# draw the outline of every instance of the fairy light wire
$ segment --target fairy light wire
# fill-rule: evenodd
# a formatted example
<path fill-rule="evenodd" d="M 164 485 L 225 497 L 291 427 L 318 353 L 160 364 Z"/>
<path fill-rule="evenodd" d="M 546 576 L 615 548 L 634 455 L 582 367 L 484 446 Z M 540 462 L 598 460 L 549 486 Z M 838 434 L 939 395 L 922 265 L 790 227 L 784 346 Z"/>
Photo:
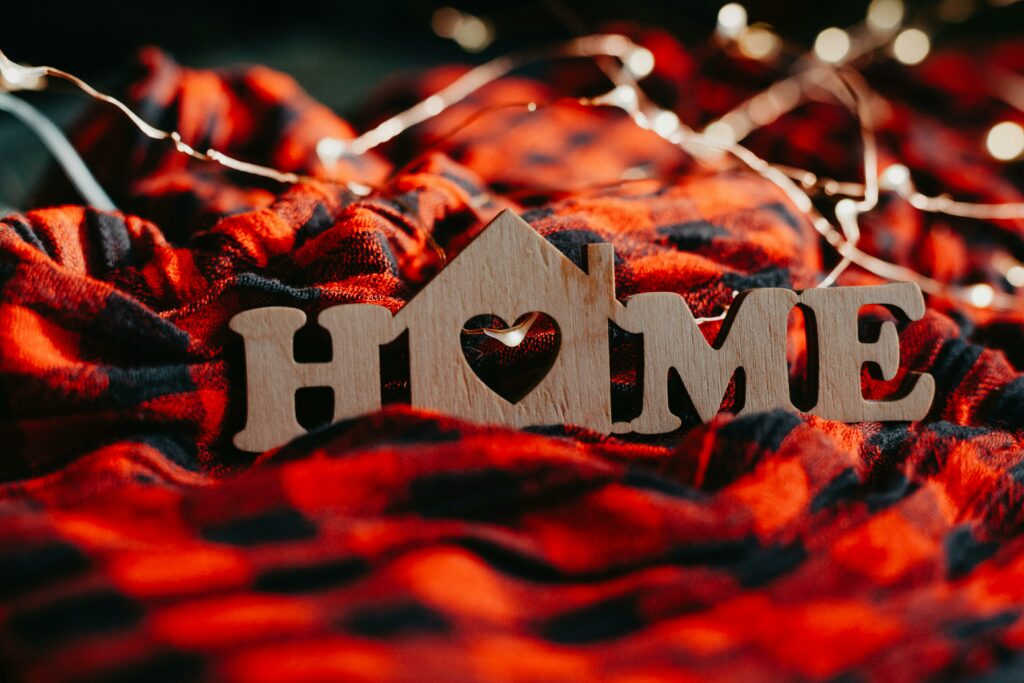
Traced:
<path fill-rule="evenodd" d="M 90 97 L 114 107 L 130 120 L 134 126 L 150 139 L 171 142 L 177 151 L 202 161 L 211 161 L 236 171 L 267 178 L 287 184 L 293 184 L 303 179 L 299 175 L 252 163 L 241 161 L 212 148 L 202 151 L 197 150 L 185 142 L 177 131 L 168 131 L 152 126 L 119 99 L 97 90 L 80 78 L 63 70 L 48 66 L 25 66 L 12 61 L 0 49 L 0 89 L 11 91 L 26 89 L 40 89 L 45 86 L 47 78 L 54 78 L 70 83 Z"/>
<path fill-rule="evenodd" d="M 483 87 L 519 69 L 532 64 L 563 58 L 590 58 L 611 57 L 627 59 L 639 50 L 648 51 L 624 36 L 616 34 L 595 34 L 574 39 L 552 48 L 529 50 L 499 57 L 471 69 L 440 90 L 409 108 L 385 120 L 373 128 L 350 140 L 328 137 L 321 139 L 316 148 L 322 163 L 327 166 L 346 156 L 360 156 L 413 127 L 439 115 L 448 108 L 462 101 Z"/>
<path fill-rule="evenodd" d="M 57 161 L 80 196 L 89 204 L 101 210 L 113 211 L 117 210 L 116 205 L 95 178 L 73 146 L 60 129 L 45 115 L 26 101 L 0 89 L 0 109 L 14 116 L 32 130 Z"/>
<path fill-rule="evenodd" d="M 578 100 L 582 105 L 619 107 L 639 126 L 652 131 L 697 159 L 706 161 L 708 149 L 726 154 L 778 187 L 842 259 L 816 284 L 820 287 L 831 286 L 852 263 L 884 279 L 914 281 L 926 292 L 958 300 L 980 308 L 1020 309 L 1021 299 L 983 284 L 967 285 L 948 284 L 863 252 L 858 246 L 860 232 L 857 218 L 877 207 L 881 190 L 892 191 L 918 210 L 980 220 L 1024 220 L 1024 203 L 987 204 L 959 201 L 946 195 L 930 196 L 917 192 L 907 167 L 895 163 L 879 175 L 874 118 L 869 103 L 880 99 L 851 65 L 889 45 L 900 33 L 903 16 L 873 22 L 870 8 L 868 20 L 842 33 L 847 43 L 831 62 L 809 52 L 794 61 L 795 72 L 751 97 L 698 132 L 650 100 L 637 82 L 654 68 L 653 54 L 621 34 L 585 35 L 547 49 L 529 50 L 500 57 L 471 69 L 444 88 L 353 139 L 323 138 L 315 149 L 325 168 L 345 157 L 363 155 L 417 125 L 435 117 L 483 87 L 526 65 L 563 58 L 593 58 L 615 85 L 606 95 Z M 854 116 L 861 130 L 863 181 L 858 183 L 820 177 L 810 171 L 767 162 L 738 141 L 813 98 L 814 87 L 828 93 Z M 70 82 L 89 96 L 115 107 L 150 139 L 170 141 L 178 152 L 241 172 L 293 184 L 305 177 L 240 160 L 213 149 L 199 151 L 188 145 L 177 131 L 167 131 L 151 126 L 120 100 L 98 91 L 80 79 L 58 68 L 17 65 L 0 52 L 0 89 L 11 90 L 45 87 L 47 77 Z M 466 332 L 487 334 L 503 342 L 523 337 L 535 320 L 529 318 L 509 329 L 483 328 Z M 993 95 L 1020 109 L 1020 99 L 1005 95 L 1021 77 L 1009 72 L 999 73 Z M 835 206 L 836 226 L 818 211 L 808 191 L 841 198 Z M 1012 259 L 998 269 L 1024 284 L 1024 266 Z M 745 11 L 741 22 L 725 38 L 727 42 L 739 40 L 747 29 Z M 349 183 L 354 193 L 365 197 L 373 188 Z M 728 312 L 727 305 L 720 315 L 699 319 L 700 323 L 718 320 Z M 716 124 L 731 135 L 714 135 Z M 608 59 L 616 59 L 622 66 L 613 69 Z M 527 103 L 528 111 L 536 111 L 536 103 Z M 638 74 L 631 71 L 631 64 L 640 66 Z M 900 0 L 880 0 L 889 5 Z"/>

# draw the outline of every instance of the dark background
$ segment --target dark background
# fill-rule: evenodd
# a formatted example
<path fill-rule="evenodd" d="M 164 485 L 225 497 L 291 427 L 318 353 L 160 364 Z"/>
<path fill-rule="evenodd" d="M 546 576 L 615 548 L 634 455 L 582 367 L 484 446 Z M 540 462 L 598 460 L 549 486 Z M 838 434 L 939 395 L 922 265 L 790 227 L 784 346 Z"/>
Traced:
<path fill-rule="evenodd" d="M 399 0 L 252 2 L 224 4 L 192 0 L 163 4 L 141 2 L 54 2 L 5 0 L 0 13 L 0 48 L 13 60 L 29 64 L 47 64 L 67 70 L 116 95 L 129 78 L 135 52 L 144 45 L 158 45 L 187 66 L 218 66 L 241 62 L 258 62 L 293 75 L 313 96 L 344 115 L 369 90 L 393 73 L 454 61 L 478 63 L 509 50 L 559 40 L 574 34 L 570 23 L 591 31 L 609 22 L 623 20 L 665 28 L 689 42 L 704 39 L 714 28 L 717 12 L 725 0 L 688 0 L 681 2 L 651 2 L 647 0 L 522 0 L 518 2 Z M 864 18 L 867 0 L 745 1 L 751 22 L 766 21 L 788 40 L 810 45 L 818 31 L 830 25 L 847 26 Z M 32 187 L 49 161 L 40 143 L 9 115 L 0 111 L 0 206 L 23 208 Z M 488 19 L 496 29 L 495 43 L 479 54 L 467 54 L 451 41 L 436 37 L 429 24 L 435 8 L 446 4 Z M 1010 10 L 980 11 L 968 22 L 940 30 L 934 40 L 976 39 L 978 35 L 1024 32 L 1024 1 Z M 65 127 L 88 100 L 63 84 L 51 92 L 24 95 Z M 930 3 L 910 2 L 910 17 Z"/>
<path fill-rule="evenodd" d="M 376 72 L 378 64 L 412 63 L 460 57 L 461 51 L 448 41 L 439 40 L 430 30 L 430 16 L 438 6 L 447 5 L 490 19 L 497 28 L 497 40 L 488 53 L 532 42 L 560 39 L 570 34 L 564 17 L 571 13 L 594 31 L 604 22 L 624 19 L 666 28 L 683 37 L 702 37 L 713 27 L 718 10 L 727 0 L 684 0 L 680 2 L 651 2 L 647 0 L 520 0 L 516 2 L 476 0 L 380 0 L 211 3 L 200 0 L 185 0 L 157 5 L 144 2 L 24 2 L 4 1 L 2 47 L 13 60 L 31 63 L 47 63 L 91 75 L 122 67 L 138 47 L 155 43 L 187 63 L 205 63 L 222 58 L 254 58 L 274 66 L 293 64 L 303 70 L 362 67 Z M 752 21 L 764 21 L 778 27 L 788 38 L 810 42 L 823 26 L 850 24 L 864 17 L 867 0 L 799 0 L 795 2 L 756 0 L 744 2 Z M 315 81 L 325 81 L 322 73 Z"/>

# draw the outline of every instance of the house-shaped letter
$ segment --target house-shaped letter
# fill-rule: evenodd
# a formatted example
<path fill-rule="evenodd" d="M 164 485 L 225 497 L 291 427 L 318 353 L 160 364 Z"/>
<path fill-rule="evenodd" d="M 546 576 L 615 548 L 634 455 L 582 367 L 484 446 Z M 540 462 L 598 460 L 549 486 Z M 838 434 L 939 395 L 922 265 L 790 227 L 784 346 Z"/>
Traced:
<path fill-rule="evenodd" d="M 586 249 L 587 271 L 582 270 L 511 210 L 501 213 L 459 254 L 432 281 L 394 316 L 398 327 L 409 329 L 411 404 L 476 421 L 521 426 L 549 424 L 575 424 L 606 433 L 611 430 L 610 367 L 607 325 L 617 305 L 614 292 L 613 246 L 609 244 L 589 244 Z M 522 315 L 536 311 L 549 315 L 556 323 L 561 338 L 559 351 L 545 377 L 514 405 L 490 389 L 473 371 L 462 352 L 460 334 L 470 319 L 480 314 L 493 314 L 510 324 Z"/>

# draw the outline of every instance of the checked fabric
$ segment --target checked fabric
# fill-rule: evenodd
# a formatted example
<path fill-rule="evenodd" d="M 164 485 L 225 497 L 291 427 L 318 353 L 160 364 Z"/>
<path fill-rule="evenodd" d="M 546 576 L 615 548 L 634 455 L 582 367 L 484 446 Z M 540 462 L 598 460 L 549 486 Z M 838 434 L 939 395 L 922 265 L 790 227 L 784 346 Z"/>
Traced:
<path fill-rule="evenodd" d="M 676 377 L 671 392 L 684 429 L 658 438 L 603 437 L 565 424 L 520 431 L 470 423 L 408 408 L 401 342 L 383 349 L 386 407 L 379 414 L 319 428 L 327 398 L 314 392 L 295 399 L 312 432 L 275 451 L 253 456 L 230 445 L 244 418 L 242 344 L 226 324 L 239 311 L 268 304 L 300 307 L 310 315 L 338 303 L 373 302 L 397 310 L 443 266 L 437 248 L 456 255 L 496 213 L 511 207 L 571 259 L 596 240 L 614 244 L 619 297 L 647 291 L 678 291 L 697 315 L 715 315 L 736 290 L 765 286 L 810 287 L 836 258 L 775 186 L 746 171 L 696 161 L 615 113 L 558 99 L 601 84 L 588 68 L 559 69 L 548 82 L 509 78 L 357 161 L 320 166 L 314 147 L 323 135 L 349 137 L 462 73 L 446 67 L 384 89 L 348 124 L 269 68 L 193 71 L 149 50 L 127 98 L 146 120 L 180 130 L 188 143 L 317 178 L 286 188 L 190 160 L 137 134 L 110 110 L 96 109 L 76 127 L 77 144 L 124 214 L 71 204 L 58 178 L 40 190 L 39 209 L 0 218 L 0 679 L 35 681 L 806 681 L 861 682 L 1020 680 L 1024 675 L 1024 313 L 977 311 L 932 297 L 926 317 L 901 329 L 903 365 L 937 378 L 936 404 L 923 422 L 849 425 L 777 412 L 697 422 Z M 867 75 L 891 101 L 881 133 L 882 161 L 905 160 L 922 182 L 982 201 L 1020 201 L 1021 166 L 988 163 L 976 141 L 998 112 L 983 92 L 981 75 L 991 63 L 1024 73 L 1024 51 L 1020 43 L 938 54 L 911 72 L 880 65 Z M 918 213 L 893 195 L 863 221 L 865 250 L 947 281 L 1003 284 L 989 263 L 992 249 L 1024 252 L 1021 221 L 981 225 Z M 640 31 L 658 65 L 647 86 L 692 126 L 708 121 L 769 82 L 772 74 L 713 56 L 702 62 L 660 31 Z M 839 108 L 818 102 L 757 133 L 750 144 L 765 157 L 847 178 L 858 178 L 857 128 Z M 466 341 L 467 358 L 484 379 L 500 384 L 531 375 L 555 349 L 554 330 L 541 324 L 520 348 L 507 349 L 483 337 Z M 612 330 L 612 394 L 618 420 L 638 410 L 637 338 Z M 324 340 L 313 325 L 296 337 L 299 359 L 322 359 Z M 798 318 L 789 350 L 795 378 L 807 369 Z M 865 374 L 867 393 L 881 396 L 892 387 Z M 349 179 L 375 188 L 363 199 L 343 188 Z M 502 104 L 556 101 L 531 112 Z M 850 271 L 842 284 L 869 284 L 873 278 Z"/>

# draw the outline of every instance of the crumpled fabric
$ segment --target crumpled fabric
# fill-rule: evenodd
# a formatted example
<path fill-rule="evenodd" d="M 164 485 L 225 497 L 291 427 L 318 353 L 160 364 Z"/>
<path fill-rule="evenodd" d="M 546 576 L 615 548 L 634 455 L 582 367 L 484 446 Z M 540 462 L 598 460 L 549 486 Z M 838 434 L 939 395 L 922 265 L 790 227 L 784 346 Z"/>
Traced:
<path fill-rule="evenodd" d="M 935 406 L 921 423 L 846 424 L 780 412 L 733 416 L 734 389 L 711 424 L 700 425 L 675 378 L 670 391 L 684 428 L 658 437 L 606 437 L 566 424 L 514 430 L 408 408 L 401 347 L 386 350 L 382 372 L 387 406 L 377 414 L 327 425 L 266 454 L 243 453 L 230 443 L 244 421 L 242 341 L 227 328 L 234 313 L 263 305 L 289 305 L 314 314 L 337 303 L 371 302 L 397 310 L 458 252 L 502 209 L 513 209 L 572 260 L 592 241 L 614 244 L 617 294 L 677 291 L 698 315 L 714 315 L 744 288 L 813 286 L 837 258 L 775 186 L 746 170 L 708 166 L 635 126 L 620 112 L 580 107 L 563 90 L 587 91 L 599 74 L 577 66 L 546 82 L 510 77 L 361 159 L 325 168 L 315 156 L 316 141 L 326 134 L 346 138 L 461 74 L 461 67 L 442 68 L 380 92 L 353 126 L 314 101 L 291 78 L 262 67 L 193 71 L 150 49 L 126 98 L 145 119 L 181 131 L 186 141 L 311 177 L 288 188 L 184 158 L 165 144 L 144 139 L 108 109 L 96 108 L 76 127 L 76 143 L 124 213 L 68 204 L 5 216 L 0 221 L 0 673 L 5 680 L 414 681 L 832 681 L 1011 680 L 1024 673 L 1024 493 L 1022 312 L 978 311 L 934 297 L 924 318 L 901 326 L 902 366 L 936 377 Z M 993 62 L 1024 71 L 1017 44 L 936 55 L 916 70 L 882 73 L 893 108 L 881 132 L 883 158 L 904 160 L 957 193 L 989 201 L 1019 200 L 1020 166 L 996 169 L 956 120 L 993 112 L 975 77 Z M 992 245 L 1021 251 L 1022 221 L 980 226 L 920 213 L 888 194 L 863 223 L 864 249 L 946 280 L 1003 283 L 985 262 Z M 704 64 L 661 31 L 640 31 L 658 61 L 647 85 L 695 126 L 764 86 L 759 66 Z M 856 129 L 836 108 L 818 103 L 757 133 L 751 146 L 775 160 L 857 177 Z M 554 330 L 541 324 L 519 349 L 483 338 L 465 340 L 466 358 L 484 380 L 499 383 L 535 371 L 555 348 Z M 638 411 L 637 339 L 613 329 L 611 390 L 616 417 Z M 312 326 L 298 335 L 297 357 L 316 360 L 323 341 Z M 797 320 L 789 349 L 795 377 L 807 367 Z M 62 200 L 57 178 L 40 190 L 41 205 Z M 892 386 L 865 374 L 866 394 L 883 396 Z M 366 198 L 347 191 L 348 180 L 374 188 Z M 878 283 L 851 270 L 841 284 Z M 555 101 L 532 112 L 507 104 Z"/>

